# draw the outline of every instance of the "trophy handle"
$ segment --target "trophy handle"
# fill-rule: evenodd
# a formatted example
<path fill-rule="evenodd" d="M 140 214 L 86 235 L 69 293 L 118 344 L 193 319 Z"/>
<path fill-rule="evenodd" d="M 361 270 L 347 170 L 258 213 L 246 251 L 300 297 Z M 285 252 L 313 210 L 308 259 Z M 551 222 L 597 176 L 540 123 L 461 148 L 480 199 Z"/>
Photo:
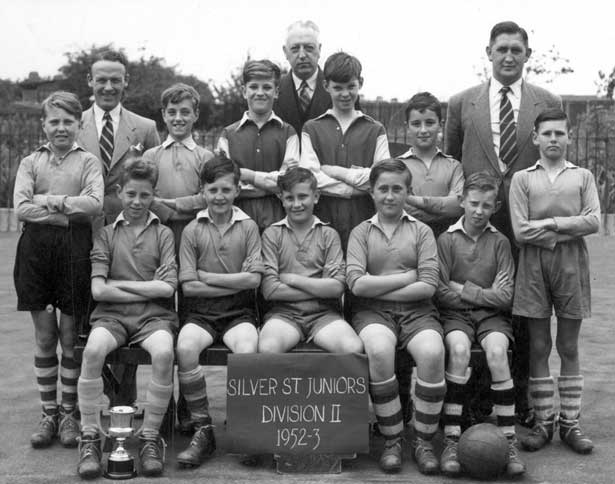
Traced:
<path fill-rule="evenodd" d="M 110 435 L 106 432 L 105 431 L 101 421 L 101 415 L 104 410 L 109 407 L 103 404 L 101 404 L 97 406 L 96 419 L 99 431 L 106 437 L 110 439 Z"/>

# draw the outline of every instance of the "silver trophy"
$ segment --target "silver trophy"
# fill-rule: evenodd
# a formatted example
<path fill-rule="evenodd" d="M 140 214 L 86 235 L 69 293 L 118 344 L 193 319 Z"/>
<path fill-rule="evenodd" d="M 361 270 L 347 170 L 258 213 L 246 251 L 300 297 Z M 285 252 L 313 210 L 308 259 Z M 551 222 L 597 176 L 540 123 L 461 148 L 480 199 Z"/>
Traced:
<path fill-rule="evenodd" d="M 137 474 L 135 468 L 134 457 L 129 454 L 124 447 L 125 440 L 135 433 L 133 426 L 133 419 L 136 409 L 130 406 L 114 406 L 109 409 L 109 414 L 110 418 L 108 432 L 103 431 L 99 422 L 99 427 L 105 436 L 115 441 L 115 448 L 109 455 L 107 462 L 107 468 L 104 475 L 106 478 L 117 480 L 134 478 Z"/>

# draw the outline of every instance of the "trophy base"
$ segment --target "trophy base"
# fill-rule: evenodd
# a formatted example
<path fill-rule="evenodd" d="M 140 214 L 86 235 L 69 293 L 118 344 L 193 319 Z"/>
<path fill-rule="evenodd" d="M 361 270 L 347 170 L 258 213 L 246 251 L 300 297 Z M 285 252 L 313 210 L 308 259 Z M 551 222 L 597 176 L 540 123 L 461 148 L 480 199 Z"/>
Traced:
<path fill-rule="evenodd" d="M 135 469 L 134 463 L 134 459 L 131 459 L 123 461 L 116 461 L 108 460 L 107 465 L 107 469 L 104 475 L 105 478 L 113 480 L 121 480 L 130 479 L 136 477 L 137 473 Z"/>

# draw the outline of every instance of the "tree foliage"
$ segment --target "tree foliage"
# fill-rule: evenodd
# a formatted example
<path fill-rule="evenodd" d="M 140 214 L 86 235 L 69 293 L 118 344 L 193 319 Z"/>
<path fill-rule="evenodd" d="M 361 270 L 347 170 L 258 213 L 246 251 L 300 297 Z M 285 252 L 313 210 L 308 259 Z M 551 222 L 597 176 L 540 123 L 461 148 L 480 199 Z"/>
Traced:
<path fill-rule="evenodd" d="M 608 74 L 601 70 L 598 73 L 598 80 L 595 82 L 597 90 L 597 95 L 609 99 L 613 99 L 614 95 L 615 87 L 615 66 L 612 71 Z"/>

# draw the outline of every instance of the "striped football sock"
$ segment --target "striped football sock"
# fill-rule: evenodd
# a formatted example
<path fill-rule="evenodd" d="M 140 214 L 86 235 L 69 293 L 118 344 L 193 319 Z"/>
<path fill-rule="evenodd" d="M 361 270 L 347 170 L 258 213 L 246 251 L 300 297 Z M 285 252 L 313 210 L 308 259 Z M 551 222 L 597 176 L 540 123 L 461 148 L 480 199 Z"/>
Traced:
<path fill-rule="evenodd" d="M 61 359 L 60 375 L 61 385 L 61 404 L 64 410 L 68 413 L 72 412 L 76 408 L 77 394 L 77 387 L 80 370 L 79 366 L 73 357 L 67 357 L 63 355 Z"/>
<path fill-rule="evenodd" d="M 382 382 L 370 382 L 370 393 L 372 400 L 374 411 L 378 422 L 380 433 L 387 439 L 392 439 L 400 437 L 403 431 L 403 418 L 399 396 L 399 390 L 398 381 L 394 375 L 389 379 Z"/>
<path fill-rule="evenodd" d="M 511 437 L 515 435 L 515 393 L 512 379 L 491 383 L 491 394 L 494 405 L 494 410 L 496 415 L 497 425 L 507 437 Z"/>
<path fill-rule="evenodd" d="M 550 375 L 549 377 L 529 378 L 529 389 L 530 397 L 535 413 L 536 419 L 542 421 L 550 420 L 553 416 L 554 410 L 554 379 Z"/>
<path fill-rule="evenodd" d="M 415 408 L 414 427 L 416 435 L 425 440 L 431 440 L 437 431 L 441 412 L 446 392 L 446 384 L 444 378 L 441 382 L 435 383 L 429 383 L 417 378 L 415 385 Z"/>
<path fill-rule="evenodd" d="M 461 376 L 451 374 L 446 371 L 446 393 L 444 401 L 442 418 L 444 425 L 444 434 L 448 437 L 460 437 L 461 431 L 463 409 L 468 397 L 467 390 L 467 383 L 471 374 L 471 368 L 468 368 L 465 375 Z"/>
<path fill-rule="evenodd" d="M 202 365 L 185 372 L 178 372 L 180 387 L 186 401 L 192 420 L 203 421 L 207 421 L 211 422 L 211 418 L 209 414 L 209 405 L 206 388 L 206 381 Z"/>
<path fill-rule="evenodd" d="M 34 356 L 34 369 L 42 406 L 45 413 L 54 414 L 57 412 L 57 390 L 58 368 L 58 359 L 56 355 L 45 357 Z"/>
<path fill-rule="evenodd" d="M 581 407 L 581 403 L 584 384 L 584 380 L 582 375 L 570 376 L 567 375 L 558 377 L 558 388 L 560 399 L 560 414 L 562 418 L 569 421 L 574 420 L 578 420 Z"/>

